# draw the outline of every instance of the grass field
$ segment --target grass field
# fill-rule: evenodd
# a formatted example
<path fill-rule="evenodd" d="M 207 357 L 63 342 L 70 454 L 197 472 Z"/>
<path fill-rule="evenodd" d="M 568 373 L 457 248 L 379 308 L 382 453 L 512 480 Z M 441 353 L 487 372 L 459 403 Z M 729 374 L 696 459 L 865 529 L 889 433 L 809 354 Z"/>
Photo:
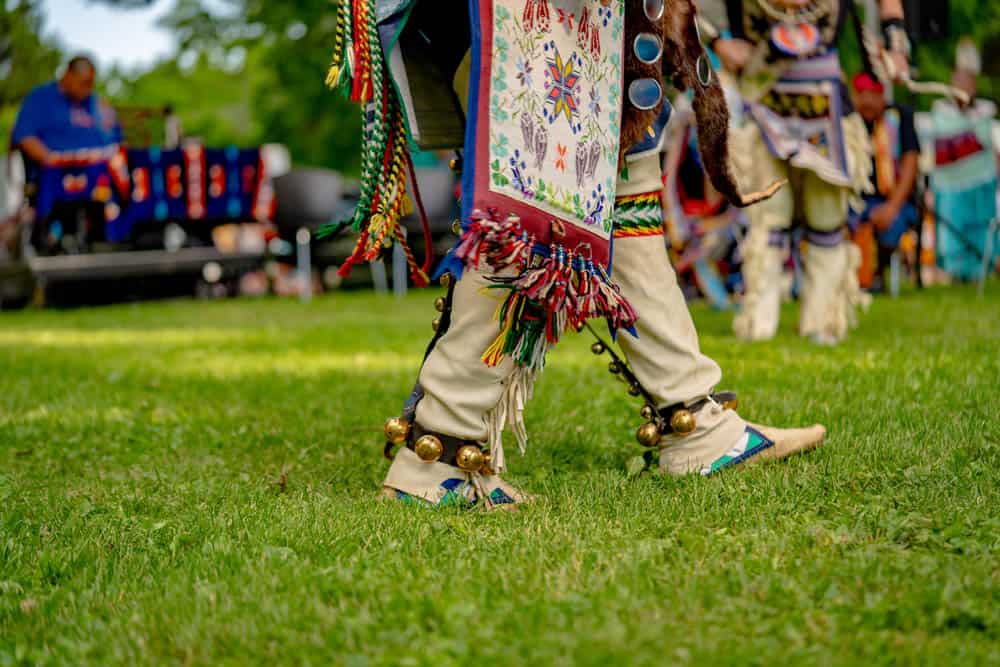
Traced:
<path fill-rule="evenodd" d="M 729 335 L 729 316 L 696 309 L 704 346 L 726 369 L 725 387 L 739 389 L 746 417 L 785 425 L 825 421 L 833 434 L 826 449 L 790 462 L 705 478 L 626 477 L 639 405 L 613 382 L 583 337 L 572 337 L 553 354 L 526 417 L 534 439 L 525 458 L 512 456 L 513 480 L 543 500 L 517 514 L 423 509 L 374 500 L 387 465 L 381 458 L 380 425 L 406 399 L 429 334 L 435 290 L 415 294 L 402 303 L 365 294 L 336 294 L 307 306 L 280 301 L 178 302 L 65 312 L 31 312 L 0 316 L 0 664 L 268 663 L 449 665 L 588 664 L 997 664 L 1000 659 L 1000 291 L 994 284 L 982 300 L 971 289 L 951 288 L 879 301 L 848 345 L 822 350 L 793 336 L 796 308 L 787 310 L 781 336 L 774 344 L 738 345 Z"/>

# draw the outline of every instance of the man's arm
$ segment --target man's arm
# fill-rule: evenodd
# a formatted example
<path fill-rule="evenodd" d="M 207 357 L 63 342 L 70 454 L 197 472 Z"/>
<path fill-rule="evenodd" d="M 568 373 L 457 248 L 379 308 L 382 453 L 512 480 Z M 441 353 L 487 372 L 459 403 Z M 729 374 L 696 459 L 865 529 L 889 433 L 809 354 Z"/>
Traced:
<path fill-rule="evenodd" d="M 899 80 L 907 78 L 909 74 L 909 62 L 911 55 L 911 43 L 907 33 L 904 21 L 905 15 L 902 0 L 880 0 L 880 13 L 885 41 L 885 46 L 895 70 L 893 78 Z"/>
<path fill-rule="evenodd" d="M 919 174 L 920 142 L 916 130 L 913 112 L 908 108 L 900 107 L 899 144 L 901 155 L 895 186 L 884 203 L 871 212 L 870 218 L 878 228 L 884 230 L 891 227 L 914 192 Z"/>
<path fill-rule="evenodd" d="M 744 67 L 751 57 L 753 49 L 751 44 L 744 40 L 733 37 L 729 19 L 727 3 L 723 0 L 697 0 L 698 16 L 699 27 L 706 42 L 706 46 L 710 46 L 720 58 L 726 70 L 737 74 Z"/>
<path fill-rule="evenodd" d="M 896 212 L 900 211 L 912 195 L 916 185 L 919 171 L 919 151 L 909 151 L 902 156 L 900 163 L 900 169 L 895 188 L 887 201 Z"/>
<path fill-rule="evenodd" d="M 24 100 L 16 118 L 11 137 L 11 145 L 22 152 L 30 160 L 38 164 L 44 164 L 48 161 L 50 154 L 49 149 L 39 137 L 42 128 L 40 124 L 41 108 L 45 103 L 40 99 L 37 90 L 31 92 Z"/>
<path fill-rule="evenodd" d="M 50 152 L 43 142 L 34 136 L 29 136 L 20 141 L 16 147 L 20 149 L 23 154 L 32 161 L 40 165 L 46 164 L 49 160 Z"/>
<path fill-rule="evenodd" d="M 880 5 L 881 15 L 882 21 L 887 21 L 895 19 L 901 21 L 904 17 L 904 12 L 902 0 L 881 0 Z"/>

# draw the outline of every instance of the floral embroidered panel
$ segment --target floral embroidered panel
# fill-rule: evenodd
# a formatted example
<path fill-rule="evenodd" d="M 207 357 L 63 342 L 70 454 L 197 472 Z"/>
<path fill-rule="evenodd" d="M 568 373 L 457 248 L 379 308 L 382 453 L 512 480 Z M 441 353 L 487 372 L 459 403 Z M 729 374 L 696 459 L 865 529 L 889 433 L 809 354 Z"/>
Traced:
<path fill-rule="evenodd" d="M 539 219 L 573 226 L 576 232 L 568 234 L 580 245 L 592 235 L 604 241 L 610 238 L 619 152 L 623 86 L 624 0 L 497 0 L 479 3 L 481 33 L 476 169 L 482 169 L 484 152 L 488 154 L 488 173 L 476 174 L 477 197 L 484 186 L 511 206 L 498 206 L 495 197 L 488 201 L 504 215 L 514 212 L 524 218 L 525 205 Z M 538 226 L 526 218 L 529 229 Z"/>

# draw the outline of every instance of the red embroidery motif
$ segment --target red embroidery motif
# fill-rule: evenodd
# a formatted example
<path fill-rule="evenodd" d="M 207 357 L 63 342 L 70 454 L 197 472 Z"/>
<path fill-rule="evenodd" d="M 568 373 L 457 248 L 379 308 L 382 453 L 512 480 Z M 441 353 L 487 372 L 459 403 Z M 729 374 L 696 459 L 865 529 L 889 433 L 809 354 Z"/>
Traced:
<path fill-rule="evenodd" d="M 72 195 L 82 193 L 87 188 L 88 182 L 87 176 L 83 174 L 76 175 L 68 174 L 63 177 L 63 188 L 67 194 Z"/>
<path fill-rule="evenodd" d="M 522 22 L 526 31 L 530 31 L 537 28 L 538 32 L 549 32 L 551 25 L 550 10 L 548 4 L 548 0 L 527 0 L 522 15 Z"/>
<path fill-rule="evenodd" d="M 209 193 L 210 197 L 215 198 L 221 197 L 226 192 L 226 177 L 224 168 L 220 165 L 212 165 L 209 169 L 209 180 L 210 178 Z"/>
<path fill-rule="evenodd" d="M 143 168 L 137 168 L 133 170 L 133 185 L 132 200 L 138 203 L 144 202 L 149 197 L 149 173 L 147 169 Z"/>
<path fill-rule="evenodd" d="M 591 11 L 589 7 L 584 7 L 579 20 L 577 38 L 577 44 L 579 48 L 585 49 L 589 46 L 590 20 Z"/>
<path fill-rule="evenodd" d="M 183 196 L 182 170 L 180 165 L 170 165 L 166 171 L 166 179 L 167 191 L 169 198 L 178 199 Z"/>
<path fill-rule="evenodd" d="M 572 31 L 575 18 L 575 12 L 567 12 L 561 8 L 557 9 L 558 23 L 564 25 L 567 31 Z"/>

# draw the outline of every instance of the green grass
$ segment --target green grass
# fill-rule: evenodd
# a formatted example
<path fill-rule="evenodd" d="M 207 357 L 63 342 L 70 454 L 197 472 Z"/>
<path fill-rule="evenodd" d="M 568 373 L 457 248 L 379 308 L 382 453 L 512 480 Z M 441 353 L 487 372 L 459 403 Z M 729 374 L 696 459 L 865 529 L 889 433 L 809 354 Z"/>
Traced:
<path fill-rule="evenodd" d="M 291 302 L 168 303 L 65 312 L 31 312 L 0 316 L 0 664 L 276 663 L 417 665 L 895 663 L 997 664 L 1000 655 L 1000 290 L 994 283 L 984 300 L 965 287 L 906 294 L 898 301 L 880 300 L 849 343 L 835 350 L 817 348 L 794 336 L 796 308 L 788 308 L 780 338 L 772 344 L 740 345 L 729 336 L 729 316 L 696 308 L 704 346 L 726 369 L 725 387 L 739 389 L 746 417 L 780 424 L 827 423 L 833 434 L 826 449 L 792 461 L 708 478 L 626 477 L 639 408 L 612 380 L 583 337 L 571 337 L 553 353 L 527 417 L 533 439 L 526 457 L 512 456 L 513 480 L 543 500 L 517 514 L 423 509 L 374 500 L 387 465 L 381 458 L 380 427 L 409 393 L 428 336 L 435 290 L 415 294 L 402 303 L 361 294 L 336 294 L 305 307 Z"/>

